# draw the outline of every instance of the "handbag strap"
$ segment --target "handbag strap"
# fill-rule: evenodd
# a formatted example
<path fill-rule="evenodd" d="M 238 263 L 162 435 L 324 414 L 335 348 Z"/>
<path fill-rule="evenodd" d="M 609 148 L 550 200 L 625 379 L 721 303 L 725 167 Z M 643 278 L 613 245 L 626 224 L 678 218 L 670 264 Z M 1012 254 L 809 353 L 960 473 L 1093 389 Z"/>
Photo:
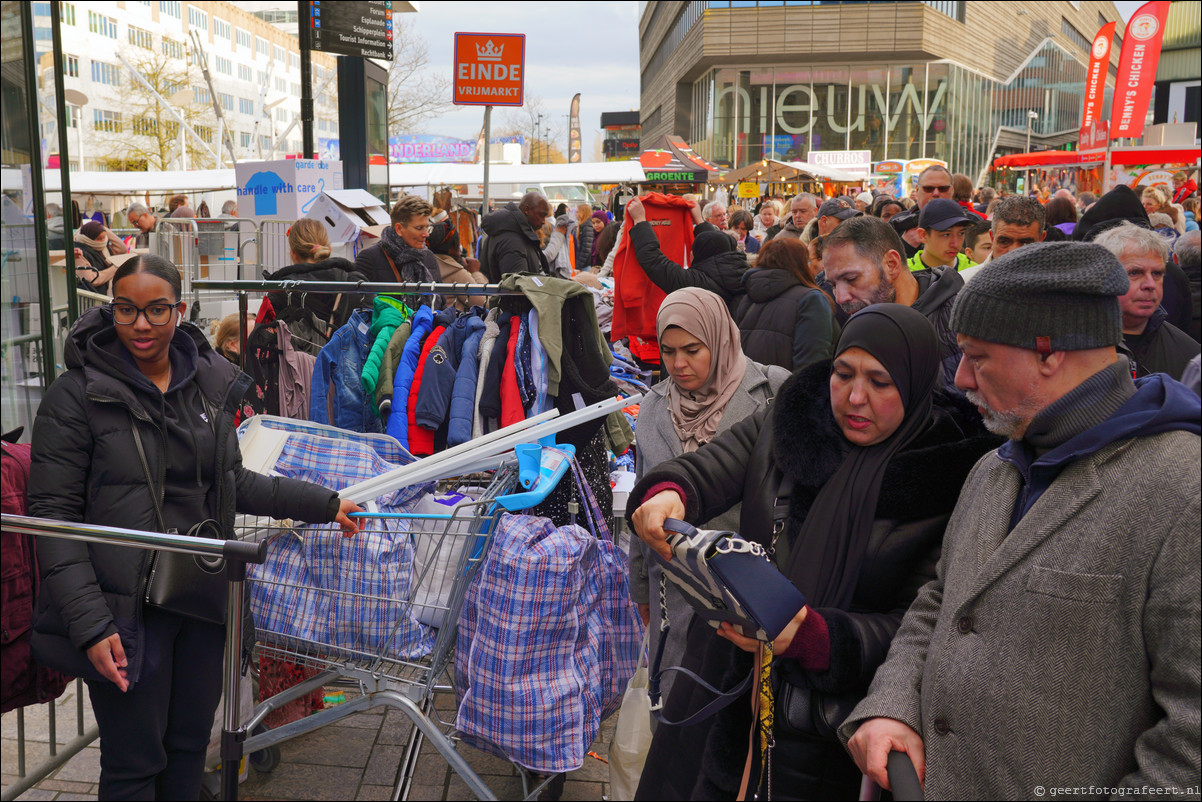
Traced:
<path fill-rule="evenodd" d="M 390 267 L 396 279 L 397 283 L 402 283 L 401 275 L 393 259 L 381 243 L 380 247 L 383 252 Z"/>
<path fill-rule="evenodd" d="M 579 495 L 583 498 L 585 505 L 586 520 L 590 531 L 596 538 L 604 540 L 612 540 L 612 536 L 596 498 L 589 485 L 577 458 L 571 457 L 570 462 L 575 486 Z"/>
<path fill-rule="evenodd" d="M 672 667 L 661 669 L 662 658 L 670 630 L 666 607 L 666 576 L 661 573 L 660 580 L 660 608 L 661 614 L 660 635 L 648 676 L 648 690 L 652 713 L 659 722 L 669 726 L 690 726 L 706 719 L 722 710 L 744 695 L 750 687 L 757 673 L 755 665 L 749 673 L 734 689 L 724 692 L 704 680 L 696 673 L 681 666 Z M 662 700 L 659 688 L 661 677 L 669 672 L 677 672 L 687 677 L 708 692 L 715 695 L 715 699 L 681 721 L 669 721 L 662 711 Z"/>
<path fill-rule="evenodd" d="M 157 521 L 160 531 L 166 531 L 162 508 L 158 493 L 155 488 L 155 484 L 150 472 L 148 462 L 136 420 L 133 420 L 131 415 L 131 430 L 142 466 L 150 489 Z"/>
<path fill-rule="evenodd" d="M 648 691 L 652 706 L 652 711 L 658 721 L 673 726 L 689 726 L 710 717 L 740 698 L 751 686 L 757 672 L 755 666 L 738 686 L 727 692 L 722 691 L 707 682 L 694 672 L 679 666 L 661 669 L 662 657 L 670 631 L 670 624 L 667 614 L 667 576 L 661 569 L 659 588 L 660 600 L 660 636 L 648 680 Z M 707 691 L 717 697 L 681 722 L 670 722 L 662 715 L 662 702 L 659 686 L 661 677 L 668 672 L 678 672 L 688 677 Z M 687 536 L 695 534 L 697 529 L 687 522 L 669 518 L 662 525 L 664 530 Z"/>

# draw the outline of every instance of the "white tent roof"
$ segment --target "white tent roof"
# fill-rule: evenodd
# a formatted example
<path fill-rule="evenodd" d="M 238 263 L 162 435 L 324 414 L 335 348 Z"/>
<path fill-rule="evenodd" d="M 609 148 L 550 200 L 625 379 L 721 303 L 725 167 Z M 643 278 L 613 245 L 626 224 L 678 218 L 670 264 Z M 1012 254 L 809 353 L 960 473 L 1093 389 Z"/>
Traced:
<path fill-rule="evenodd" d="M 490 184 L 558 183 L 611 184 L 641 182 L 646 178 L 638 161 L 560 164 L 491 164 L 489 178 Z M 393 164 L 389 167 L 390 183 L 395 186 L 434 186 L 483 183 L 483 164 L 429 163 Z"/>
<path fill-rule="evenodd" d="M 860 175 L 824 165 L 817 165 L 801 161 L 783 162 L 793 168 L 819 178 L 823 178 L 833 181 L 853 183 L 860 183 L 867 179 L 867 175 Z"/>
<path fill-rule="evenodd" d="M 72 193 L 120 195 L 138 195 L 148 192 L 192 192 L 236 189 L 235 171 L 231 168 L 203 170 L 140 172 L 100 172 L 92 171 L 71 173 L 70 180 Z M 17 168 L 7 168 L 2 171 L 2 185 L 5 190 L 22 188 L 21 170 Z M 60 172 L 55 168 L 44 171 L 46 192 L 57 192 L 61 190 Z"/>

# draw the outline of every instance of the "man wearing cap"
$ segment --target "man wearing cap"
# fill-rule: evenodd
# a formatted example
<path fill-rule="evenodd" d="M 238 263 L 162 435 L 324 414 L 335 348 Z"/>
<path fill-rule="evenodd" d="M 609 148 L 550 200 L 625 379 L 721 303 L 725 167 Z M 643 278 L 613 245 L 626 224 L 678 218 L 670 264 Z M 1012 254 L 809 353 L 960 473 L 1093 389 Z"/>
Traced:
<path fill-rule="evenodd" d="M 852 755 L 869 777 L 888 788 L 884 762 L 890 750 L 910 754 L 929 799 L 1035 798 L 1058 791 L 1096 798 L 1143 792 L 1197 797 L 1202 743 L 1200 728 L 1200 566 L 1199 398 L 1162 374 L 1134 380 L 1116 350 L 1122 338 L 1119 298 L 1128 291 L 1128 277 L 1116 258 L 1102 246 L 1070 243 L 1030 245 L 988 263 L 957 297 L 952 322 L 964 354 L 955 381 L 982 413 L 987 426 L 1010 441 L 981 459 L 970 473 L 948 525 L 936 578 L 925 586 L 909 609 L 868 694 L 839 729 Z"/>
<path fill-rule="evenodd" d="M 845 197 L 836 197 L 821 204 L 818 213 L 818 233 L 820 237 L 825 237 L 846 219 L 863 215 L 855 209 L 854 202 Z"/>
<path fill-rule="evenodd" d="M 931 200 L 920 212 L 918 224 L 919 237 L 923 247 L 907 262 L 911 272 L 942 266 L 953 267 L 958 271 L 971 267 L 974 263 L 963 251 L 965 233 L 968 227 L 976 221 L 955 201 L 947 199 Z"/>
<path fill-rule="evenodd" d="M 872 193 L 868 191 L 865 191 L 858 194 L 855 199 L 855 207 L 859 212 L 867 214 L 874 200 Z"/>

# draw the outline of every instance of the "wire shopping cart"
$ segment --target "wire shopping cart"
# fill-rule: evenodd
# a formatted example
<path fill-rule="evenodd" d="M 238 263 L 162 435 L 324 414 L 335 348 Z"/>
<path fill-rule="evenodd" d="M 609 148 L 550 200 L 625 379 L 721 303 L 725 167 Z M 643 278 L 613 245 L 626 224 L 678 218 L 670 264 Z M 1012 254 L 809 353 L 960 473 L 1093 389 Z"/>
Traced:
<path fill-rule="evenodd" d="M 370 512 L 360 518 L 361 533 L 345 539 L 335 525 L 292 526 L 279 521 L 244 520 L 237 533 L 240 540 L 267 541 L 267 562 L 249 577 L 260 654 L 318 670 L 315 676 L 259 704 L 245 727 L 244 753 L 252 754 L 367 709 L 385 706 L 401 710 L 415 724 L 398 773 L 403 797 L 423 741 L 428 739 L 480 800 L 497 798 L 455 749 L 454 722 L 442 720 L 434 702 L 435 693 L 452 690 L 451 664 L 456 640 L 456 626 L 467 589 L 485 557 L 502 509 L 495 500 L 515 488 L 518 472 L 511 462 L 491 472 L 441 481 L 441 488 L 466 494 L 464 500 L 444 512 Z M 269 731 L 261 727 L 264 717 L 286 704 L 339 679 L 357 682 L 363 695 Z"/>

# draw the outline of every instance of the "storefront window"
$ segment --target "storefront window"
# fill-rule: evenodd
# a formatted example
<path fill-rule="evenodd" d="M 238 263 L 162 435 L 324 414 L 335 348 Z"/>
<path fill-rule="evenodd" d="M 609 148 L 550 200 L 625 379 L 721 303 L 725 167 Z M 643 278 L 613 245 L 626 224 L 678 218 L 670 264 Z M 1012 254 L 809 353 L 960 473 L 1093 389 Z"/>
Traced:
<path fill-rule="evenodd" d="M 886 145 L 887 91 L 888 70 L 884 67 L 852 67 L 850 74 L 850 113 L 849 150 L 869 150 L 876 156 L 884 154 Z"/>
<path fill-rule="evenodd" d="M 777 68 L 774 73 L 775 83 L 775 129 L 769 149 L 776 158 L 789 161 L 805 159 L 810 149 L 810 137 L 813 101 L 811 83 L 812 73 L 808 68 Z"/>
<path fill-rule="evenodd" d="M 901 160 L 922 158 L 922 132 L 923 100 L 926 82 L 926 64 L 914 66 L 891 66 L 889 72 L 889 102 L 887 158 Z"/>
<path fill-rule="evenodd" d="M 39 109 L 35 87 L 29 85 L 27 67 L 35 56 L 26 49 L 33 38 L 22 35 L 31 30 L 32 5 L 18 2 L 4 2 L 0 4 L 0 61 L 0 92 L 4 114 L 0 116 L 0 167 L 4 168 L 3 194 L 0 198 L 0 333 L 3 358 L 0 379 L 0 428 L 6 432 L 20 426 L 26 426 L 26 441 L 44 388 L 53 374 L 54 362 L 50 320 L 44 315 L 50 305 L 44 302 L 44 272 L 38 268 L 38 236 L 35 216 L 44 217 L 44 198 L 34 191 L 34 170 L 41 171 L 41 156 L 31 130 L 37 130 L 38 122 L 29 119 L 29 112 Z"/>
<path fill-rule="evenodd" d="M 736 110 L 741 115 L 746 108 L 748 99 L 740 97 L 737 71 L 728 69 L 716 71 L 714 84 L 715 88 L 713 154 L 713 162 L 726 168 L 735 166 L 734 157 L 734 149 L 737 132 Z"/>
<path fill-rule="evenodd" d="M 927 73 L 924 114 L 920 119 L 919 129 L 923 138 L 922 158 L 941 158 L 946 161 L 950 155 L 948 134 L 949 104 L 951 100 L 948 95 L 948 65 L 944 63 L 927 64 Z M 942 157 L 935 154 L 948 154 Z"/>
<path fill-rule="evenodd" d="M 835 151 L 847 150 L 849 113 L 849 70 L 845 67 L 815 69 L 813 76 L 813 107 L 812 146 L 814 150 Z"/>
<path fill-rule="evenodd" d="M 774 101 L 773 73 L 771 69 L 755 69 L 740 72 L 740 109 L 739 150 L 736 163 L 742 166 L 765 158 L 765 145 L 770 142 Z M 742 104 L 746 104 L 746 113 L 743 112 Z"/>

